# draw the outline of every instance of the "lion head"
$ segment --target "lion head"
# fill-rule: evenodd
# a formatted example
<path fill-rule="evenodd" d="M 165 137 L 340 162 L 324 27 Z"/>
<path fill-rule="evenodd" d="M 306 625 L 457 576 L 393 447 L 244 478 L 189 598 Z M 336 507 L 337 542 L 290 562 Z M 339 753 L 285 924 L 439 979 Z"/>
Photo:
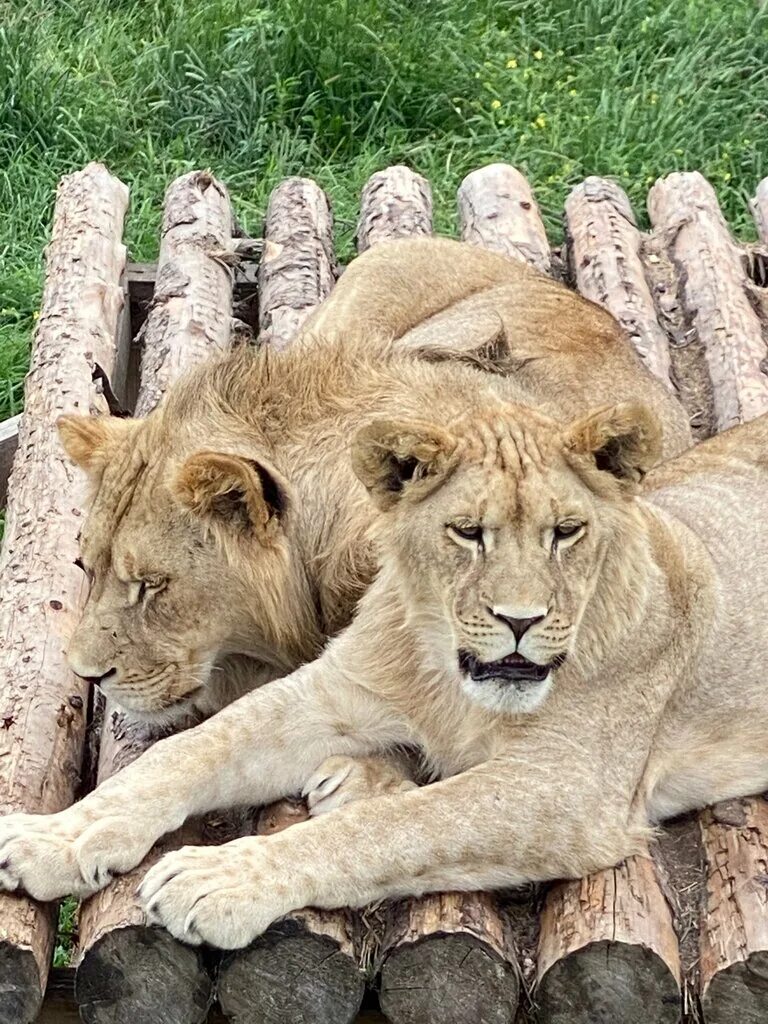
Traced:
<path fill-rule="evenodd" d="M 63 416 L 57 424 L 65 451 L 89 475 L 94 496 L 80 538 L 81 563 L 92 584 L 84 613 L 70 641 L 68 656 L 75 673 L 97 684 L 120 705 L 135 714 L 167 718 L 193 710 L 207 712 L 221 705 L 225 674 L 219 671 L 224 658 L 242 654 L 258 659 L 267 679 L 280 675 L 315 653 L 321 643 L 312 596 L 302 572 L 293 562 L 291 489 L 248 431 L 217 430 L 215 417 L 208 416 L 204 433 L 194 417 L 180 416 L 166 403 L 145 420 L 76 416 Z"/>
<path fill-rule="evenodd" d="M 427 648 L 445 653 L 466 694 L 475 702 L 493 711 L 531 712 L 545 699 L 561 666 L 579 651 L 581 626 L 606 564 L 606 554 L 628 534 L 635 485 L 660 456 L 661 431 L 655 416 L 640 405 L 624 404 L 601 409 L 570 425 L 559 424 L 524 406 L 508 406 L 447 430 L 428 423 L 375 422 L 360 431 L 353 446 L 353 467 L 383 513 L 380 543 L 382 561 L 400 585 L 411 622 L 422 625 Z"/>

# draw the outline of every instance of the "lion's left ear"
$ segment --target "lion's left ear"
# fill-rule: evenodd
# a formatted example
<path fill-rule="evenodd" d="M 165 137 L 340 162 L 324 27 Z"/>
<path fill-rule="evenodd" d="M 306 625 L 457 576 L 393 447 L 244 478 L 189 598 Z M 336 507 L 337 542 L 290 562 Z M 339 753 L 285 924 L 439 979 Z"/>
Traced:
<path fill-rule="evenodd" d="M 416 421 L 401 422 L 382 420 L 376 421 L 361 429 L 353 440 L 351 451 L 353 469 L 379 508 L 385 511 L 405 496 L 418 501 L 430 493 L 446 479 L 455 467 L 456 439 L 437 425 Z"/>
<path fill-rule="evenodd" d="M 603 408 L 574 423 L 565 431 L 565 450 L 589 458 L 597 469 L 611 474 L 623 482 L 632 483 L 639 482 L 660 459 L 662 447 L 662 430 L 658 419 L 654 413 L 646 407 L 635 403 L 623 403 Z"/>

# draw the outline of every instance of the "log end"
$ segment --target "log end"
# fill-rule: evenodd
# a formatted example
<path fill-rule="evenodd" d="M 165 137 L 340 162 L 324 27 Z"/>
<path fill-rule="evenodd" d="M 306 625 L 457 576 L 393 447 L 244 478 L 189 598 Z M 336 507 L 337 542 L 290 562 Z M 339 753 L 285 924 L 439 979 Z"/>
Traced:
<path fill-rule="evenodd" d="M 166 1024 L 201 1024 L 206 1020 L 213 997 L 212 984 L 200 950 L 183 945 L 165 931 L 145 926 L 133 926 L 109 931 L 86 952 L 77 969 L 75 991 L 81 1019 L 86 1024 L 137 1024 L 141 1021 L 161 1020 Z"/>
<path fill-rule="evenodd" d="M 294 919 L 288 919 L 272 927 L 246 949 L 226 956 L 221 965 L 218 977 L 218 1000 L 223 1013 L 240 1024 L 351 1024 L 359 1013 L 365 990 L 364 978 L 356 962 L 330 937 L 310 932 Z"/>
<path fill-rule="evenodd" d="M 514 1019 L 518 1003 L 520 982 L 516 968 L 503 960 L 486 945 L 473 936 L 465 934 L 444 935 L 437 933 L 415 943 L 402 944 L 390 953 L 381 969 L 380 988 L 380 1005 L 390 1024 L 465 1024 L 469 1021 L 481 1021 L 485 1024 L 505 1024 Z"/>
<path fill-rule="evenodd" d="M 0 947 L 0 1024 L 33 1024 L 37 1019 L 42 1005 L 43 993 L 41 986 L 39 969 L 32 950 L 22 948 L 10 942 L 1 942 Z"/>
<path fill-rule="evenodd" d="M 535 997 L 540 1024 L 614 1024 L 617 1020 L 625 1024 L 646 1024 L 649 1020 L 661 1024 L 676 1024 L 680 1016 L 680 993 L 676 979 L 663 959 L 647 947 L 639 944 L 603 941 L 589 944 L 556 961 L 540 980 Z"/>
<path fill-rule="evenodd" d="M 707 1024 L 761 1024 L 768 1019 L 768 951 L 759 951 L 751 955 L 747 960 L 732 964 L 714 975 L 701 1001 Z"/>

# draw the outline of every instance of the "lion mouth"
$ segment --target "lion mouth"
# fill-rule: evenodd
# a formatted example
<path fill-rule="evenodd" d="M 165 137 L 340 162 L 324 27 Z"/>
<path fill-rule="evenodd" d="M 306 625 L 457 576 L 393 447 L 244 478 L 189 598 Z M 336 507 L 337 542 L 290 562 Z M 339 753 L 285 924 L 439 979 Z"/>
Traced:
<path fill-rule="evenodd" d="M 550 663 L 542 665 L 532 662 L 516 652 L 493 662 L 483 662 L 468 651 L 460 651 L 458 657 L 460 670 L 477 682 L 490 681 L 500 681 L 512 683 L 543 683 L 551 671 L 561 665 L 565 656 L 559 656 Z"/>

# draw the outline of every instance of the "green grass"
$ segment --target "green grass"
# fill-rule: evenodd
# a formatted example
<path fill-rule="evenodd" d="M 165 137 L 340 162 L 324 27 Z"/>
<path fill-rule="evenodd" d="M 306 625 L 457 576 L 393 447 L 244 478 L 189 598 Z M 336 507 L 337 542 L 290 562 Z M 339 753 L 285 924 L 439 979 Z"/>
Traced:
<path fill-rule="evenodd" d="M 59 905 L 57 931 L 55 942 L 53 967 L 65 967 L 70 964 L 76 942 L 77 930 L 77 916 L 79 908 L 79 902 L 73 897 L 68 897 Z"/>
<path fill-rule="evenodd" d="M 340 252 L 350 251 L 359 187 L 374 169 L 403 160 L 430 178 L 435 191 L 440 229 L 451 230 L 455 189 L 464 173 L 490 160 L 505 159 L 521 167 L 532 180 L 554 241 L 559 237 L 562 204 L 568 189 L 588 173 L 612 175 L 626 188 L 640 213 L 649 181 L 674 169 L 701 169 L 712 181 L 736 231 L 750 232 L 746 200 L 767 169 L 768 127 L 765 104 L 768 59 L 768 9 L 750 0 L 391 0 L 207 0 L 68 0 L 0 0 L 0 418 L 18 411 L 30 336 L 40 299 L 42 256 L 57 178 L 94 158 L 103 160 L 132 187 L 128 241 L 134 259 L 154 256 L 163 189 L 174 176 L 196 166 L 209 166 L 230 185 L 241 221 L 257 231 L 268 193 L 281 177 L 295 172 L 314 176 L 334 197 Z"/>

